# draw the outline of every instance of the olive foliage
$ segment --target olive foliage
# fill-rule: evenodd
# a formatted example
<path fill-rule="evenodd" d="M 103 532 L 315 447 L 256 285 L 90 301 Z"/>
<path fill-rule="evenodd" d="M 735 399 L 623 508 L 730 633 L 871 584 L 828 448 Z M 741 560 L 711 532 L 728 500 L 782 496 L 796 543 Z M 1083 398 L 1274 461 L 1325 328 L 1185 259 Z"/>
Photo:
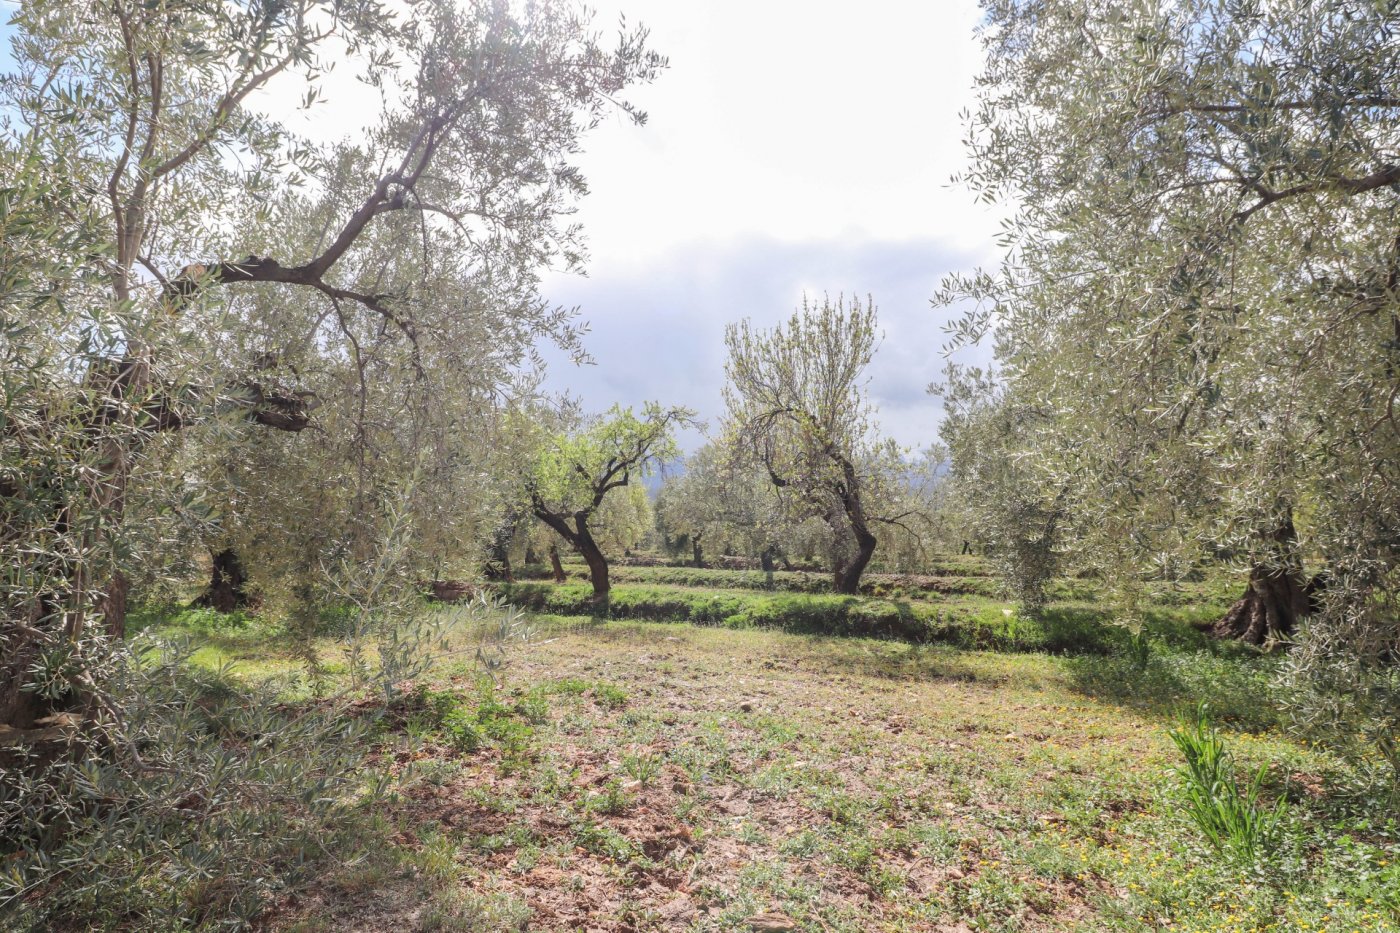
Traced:
<path fill-rule="evenodd" d="M 968 302 L 950 327 L 956 345 L 993 333 L 1000 377 L 1018 408 L 1036 413 L 1019 440 L 1029 501 L 1060 501 L 1060 532 L 1075 543 L 1076 560 L 1146 598 L 1161 583 L 1223 557 L 1238 566 L 1246 590 L 1218 630 L 1256 642 L 1295 640 L 1284 698 L 1305 698 L 1314 674 L 1352 698 L 1394 689 L 1389 669 L 1400 641 L 1397 607 L 1400 428 L 1394 405 L 1400 390 L 1400 183 L 1400 11 L 1394 4 L 1321 0 L 1114 3 L 1107 0 L 988 0 L 982 36 L 987 58 L 969 128 L 969 183 L 983 198 L 1007 204 L 1006 254 L 999 268 L 951 279 L 939 299 Z M 1395 732 L 1393 713 L 1364 725 L 1374 735 Z"/>

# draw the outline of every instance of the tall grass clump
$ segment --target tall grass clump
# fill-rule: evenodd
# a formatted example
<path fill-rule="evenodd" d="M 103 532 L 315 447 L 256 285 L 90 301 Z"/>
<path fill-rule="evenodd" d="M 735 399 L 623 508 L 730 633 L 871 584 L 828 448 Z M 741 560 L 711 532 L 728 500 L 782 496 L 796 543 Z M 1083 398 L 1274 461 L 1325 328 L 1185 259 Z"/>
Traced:
<path fill-rule="evenodd" d="M 1255 865 L 1276 846 L 1287 811 L 1287 802 L 1281 796 L 1271 808 L 1261 802 L 1261 787 L 1267 768 L 1263 765 L 1243 787 L 1237 777 L 1233 756 L 1210 721 L 1208 706 L 1202 703 L 1191 716 L 1184 716 L 1176 729 L 1171 730 L 1170 735 L 1185 761 L 1179 770 L 1187 813 L 1216 851 L 1244 864 Z"/>

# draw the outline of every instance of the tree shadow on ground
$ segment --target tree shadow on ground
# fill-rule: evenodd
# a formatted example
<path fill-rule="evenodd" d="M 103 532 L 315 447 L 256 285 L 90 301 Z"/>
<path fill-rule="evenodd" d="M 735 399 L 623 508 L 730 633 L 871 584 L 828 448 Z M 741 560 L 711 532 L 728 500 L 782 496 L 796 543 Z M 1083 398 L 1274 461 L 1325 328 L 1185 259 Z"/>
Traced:
<path fill-rule="evenodd" d="M 1072 689 L 1096 701 L 1114 703 L 1156 719 L 1167 720 L 1207 702 L 1214 720 L 1223 727 L 1239 731 L 1254 732 L 1278 728 L 1282 723 L 1273 682 L 1279 659 L 1229 647 L 1174 650 L 1159 641 L 1148 655 L 1145 664 L 1125 653 L 1099 658 L 1070 657 L 1065 663 Z"/>

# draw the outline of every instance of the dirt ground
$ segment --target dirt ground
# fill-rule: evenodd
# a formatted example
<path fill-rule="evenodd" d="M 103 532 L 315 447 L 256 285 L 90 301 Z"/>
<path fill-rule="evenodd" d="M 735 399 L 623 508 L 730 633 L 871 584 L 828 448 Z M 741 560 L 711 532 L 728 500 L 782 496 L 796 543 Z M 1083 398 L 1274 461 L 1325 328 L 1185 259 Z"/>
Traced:
<path fill-rule="evenodd" d="M 405 787 L 385 817 L 404 856 L 388 869 L 374 856 L 282 913 L 282 928 L 370 931 L 407 929 L 656 930 L 968 930 L 986 927 L 1031 930 L 1072 928 L 1092 911 L 1087 899 L 1103 893 L 1103 881 L 1038 867 L 1027 851 L 1062 845 L 1071 819 L 1106 841 L 1124 816 L 1146 809 L 1140 774 L 1155 769 L 1161 742 L 1141 720 L 1067 691 L 1045 659 L 1002 657 L 751 632 L 608 623 L 553 633 L 517 653 L 496 694 L 504 705 L 542 696 L 526 749 L 509 754 L 492 745 L 464 754 L 427 733 L 405 736 L 387 752 Z M 460 670 L 436 685 L 476 698 L 473 674 Z"/>

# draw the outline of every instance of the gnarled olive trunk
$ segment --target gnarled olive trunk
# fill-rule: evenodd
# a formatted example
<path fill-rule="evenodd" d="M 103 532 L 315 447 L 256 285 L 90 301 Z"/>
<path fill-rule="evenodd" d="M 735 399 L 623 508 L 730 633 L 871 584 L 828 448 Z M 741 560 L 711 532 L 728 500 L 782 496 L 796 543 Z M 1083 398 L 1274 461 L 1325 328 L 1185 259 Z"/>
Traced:
<path fill-rule="evenodd" d="M 513 571 L 510 558 L 510 549 L 515 536 L 515 526 L 518 519 L 518 513 L 511 509 L 506 514 L 501 523 L 495 530 L 492 536 L 488 561 L 483 569 L 485 579 L 494 581 L 514 582 Z"/>
<path fill-rule="evenodd" d="M 604 613 L 608 605 L 610 592 L 609 569 L 606 558 L 592 535 L 587 523 L 588 512 L 574 512 L 572 527 L 564 517 L 542 508 L 536 508 L 535 515 L 575 549 L 583 558 L 588 566 L 593 589 L 592 601 L 595 613 Z M 563 574 L 556 562 L 556 578 Z"/>
<path fill-rule="evenodd" d="M 1252 566 L 1244 593 L 1213 626 L 1212 633 L 1217 637 L 1234 639 L 1257 645 L 1269 644 L 1288 637 L 1297 629 L 1300 619 L 1314 611 L 1315 601 L 1325 584 L 1321 576 L 1305 582 L 1301 562 L 1296 553 L 1297 535 L 1290 513 L 1280 525 L 1265 537 L 1273 560 Z"/>
<path fill-rule="evenodd" d="M 701 542 L 701 536 L 697 534 L 692 536 L 693 565 L 697 568 L 703 568 L 705 567 Z"/>
<path fill-rule="evenodd" d="M 513 571 L 508 551 L 501 549 L 493 550 L 493 555 L 483 569 L 483 575 L 488 580 L 506 582 L 514 582 Z"/>
<path fill-rule="evenodd" d="M 873 556 L 878 542 L 874 535 L 862 526 L 857 526 L 853 524 L 852 530 L 857 544 L 856 552 L 850 561 L 837 566 L 834 571 L 834 588 L 837 593 L 848 595 L 858 595 L 861 579 Z"/>
<path fill-rule="evenodd" d="M 553 544 L 549 546 L 548 553 L 553 573 L 553 579 L 556 584 L 561 584 L 565 582 L 566 576 L 560 558 L 557 546 Z"/>
<path fill-rule="evenodd" d="M 1291 568 L 1256 566 L 1251 569 L 1245 592 L 1215 624 L 1211 632 L 1218 637 L 1235 639 L 1256 645 L 1261 645 L 1285 638 L 1296 630 L 1299 619 L 1309 613 L 1311 607 L 1306 587 Z"/>
<path fill-rule="evenodd" d="M 220 612 L 227 613 L 246 608 L 252 603 L 246 588 L 248 581 L 246 571 L 236 551 L 231 548 L 225 548 L 213 554 L 210 581 L 205 590 L 192 602 L 193 606 L 213 609 Z"/>

